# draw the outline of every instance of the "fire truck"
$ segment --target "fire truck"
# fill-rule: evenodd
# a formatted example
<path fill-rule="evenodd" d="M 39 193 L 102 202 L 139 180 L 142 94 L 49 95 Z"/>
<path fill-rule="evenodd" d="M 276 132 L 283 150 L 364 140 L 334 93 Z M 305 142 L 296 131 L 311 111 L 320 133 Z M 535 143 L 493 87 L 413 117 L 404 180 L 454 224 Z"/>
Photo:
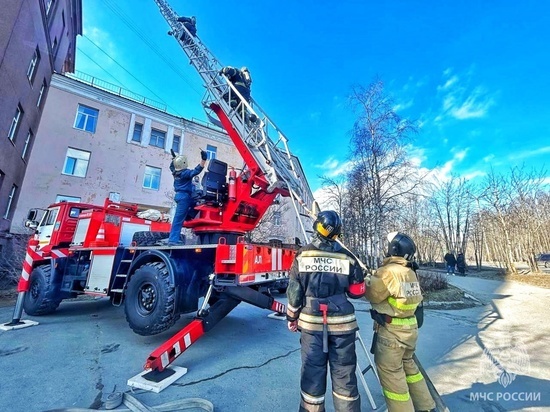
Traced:
<path fill-rule="evenodd" d="M 275 300 L 267 291 L 286 279 L 297 249 L 295 245 L 250 243 L 245 240 L 245 235 L 258 226 L 261 219 L 278 196 L 290 198 L 305 238 L 307 234 L 300 210 L 307 208 L 303 199 L 307 189 L 307 183 L 297 167 L 297 160 L 289 150 L 286 137 L 254 100 L 246 100 L 223 74 L 223 67 L 197 36 L 189 31 L 165 0 L 154 0 L 170 28 L 169 34 L 175 38 L 202 79 L 206 92 L 202 102 L 210 120 L 224 129 L 243 158 L 244 166 L 238 172 L 219 159 L 210 160 L 201 182 L 202 189 L 196 195 L 196 216 L 183 224 L 194 233 L 195 242 L 176 246 L 158 245 L 160 239 L 168 236 L 170 224 L 140 217 L 137 205 L 107 199 L 102 206 L 70 202 L 56 203 L 47 208 L 39 222 L 37 209 L 30 212 L 28 226 L 36 229 L 36 233 L 29 242 L 20 280 L 12 324 L 20 322 L 22 311 L 35 316 L 52 313 L 64 299 L 85 295 L 109 297 L 114 305 L 123 305 L 127 322 L 133 331 L 141 335 L 159 334 L 173 326 L 181 314 L 196 312 L 196 317 L 178 333 L 153 352 L 146 362 L 146 369 L 162 371 L 189 346 L 213 327 L 240 303 L 244 302 L 282 314 L 286 311 L 285 305 Z M 228 103 L 236 99 L 241 103 L 235 107 Z"/>

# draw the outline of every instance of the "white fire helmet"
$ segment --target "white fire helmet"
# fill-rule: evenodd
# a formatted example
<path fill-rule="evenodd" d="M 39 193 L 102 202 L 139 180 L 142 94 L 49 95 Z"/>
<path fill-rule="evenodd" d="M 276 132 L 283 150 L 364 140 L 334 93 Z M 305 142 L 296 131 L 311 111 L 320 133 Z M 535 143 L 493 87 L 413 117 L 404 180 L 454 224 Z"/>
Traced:
<path fill-rule="evenodd" d="M 242 73 L 245 80 L 248 84 L 251 84 L 252 82 L 251 76 L 249 71 L 247 67 L 246 66 L 242 66 L 240 70 Z"/>
<path fill-rule="evenodd" d="M 175 171 L 180 171 L 186 168 L 187 168 L 187 157 L 183 155 L 178 155 L 173 161 Z"/>

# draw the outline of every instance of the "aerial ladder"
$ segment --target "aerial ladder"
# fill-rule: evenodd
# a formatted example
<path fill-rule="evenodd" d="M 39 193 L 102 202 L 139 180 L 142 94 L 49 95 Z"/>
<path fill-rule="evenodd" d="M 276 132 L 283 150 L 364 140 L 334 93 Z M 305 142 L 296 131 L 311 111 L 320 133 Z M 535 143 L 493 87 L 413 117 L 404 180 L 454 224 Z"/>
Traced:
<path fill-rule="evenodd" d="M 178 15 L 165 0 L 154 0 L 170 28 L 169 34 L 176 39 L 203 81 L 206 91 L 202 103 L 208 117 L 214 124 L 220 125 L 231 135 L 236 132 L 240 137 L 233 140 L 248 167 L 258 166 L 261 177 L 262 189 L 271 192 L 275 189 L 281 189 L 287 192 L 295 201 L 300 199 L 304 196 L 305 182 L 304 178 L 296 167 L 296 160 L 289 150 L 286 137 L 278 127 L 252 98 L 247 102 L 235 87 L 221 72 L 223 67 L 218 60 L 208 49 L 196 34 L 192 35 L 182 22 L 178 22 Z M 236 96 L 240 104 L 234 108 L 227 102 L 232 100 L 232 96 Z M 253 116 L 257 117 L 254 123 L 248 119 Z M 223 96 L 230 96 L 226 101 Z"/>

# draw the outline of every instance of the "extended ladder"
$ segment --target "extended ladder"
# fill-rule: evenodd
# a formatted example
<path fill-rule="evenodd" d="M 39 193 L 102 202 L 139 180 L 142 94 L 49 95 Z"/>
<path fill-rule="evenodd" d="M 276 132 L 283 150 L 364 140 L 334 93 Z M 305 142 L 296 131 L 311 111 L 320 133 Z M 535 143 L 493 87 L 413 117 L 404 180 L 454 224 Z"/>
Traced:
<path fill-rule="evenodd" d="M 368 364 L 363 370 L 359 363 L 359 357 L 357 357 L 357 373 L 366 392 L 371 406 L 373 410 L 377 408 L 376 404 L 371 393 L 366 381 L 365 376 L 370 369 L 373 372 L 378 383 L 379 379 L 374 365 L 367 349 L 361 336 L 357 330 L 356 335 L 356 343 L 358 342 L 360 347 L 362 348 L 366 357 Z"/>
<path fill-rule="evenodd" d="M 254 100 L 246 102 L 230 81 L 220 72 L 223 67 L 197 36 L 193 36 L 182 23 L 177 21 L 178 15 L 170 6 L 166 0 L 154 0 L 171 29 L 170 34 L 174 36 L 203 80 L 206 92 L 202 102 L 209 118 L 215 123 L 219 123 L 213 116 L 213 106 L 219 106 L 230 120 L 233 127 L 238 133 L 261 168 L 271 187 L 283 187 L 303 197 L 305 185 L 305 177 L 300 175 L 295 166 L 295 159 L 289 150 L 286 137 Z M 230 97 L 235 94 L 241 103 L 233 109 L 223 97 L 227 92 Z M 256 122 L 252 123 L 248 119 L 251 114 L 257 117 Z"/>

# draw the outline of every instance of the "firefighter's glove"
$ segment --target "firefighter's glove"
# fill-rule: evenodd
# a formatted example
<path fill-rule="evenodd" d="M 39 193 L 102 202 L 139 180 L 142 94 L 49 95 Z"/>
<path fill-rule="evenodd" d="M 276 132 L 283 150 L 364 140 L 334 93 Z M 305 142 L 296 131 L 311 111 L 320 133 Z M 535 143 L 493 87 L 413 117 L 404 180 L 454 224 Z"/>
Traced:
<path fill-rule="evenodd" d="M 203 150 L 201 150 L 201 160 L 206 161 L 207 159 L 207 152 Z"/>

